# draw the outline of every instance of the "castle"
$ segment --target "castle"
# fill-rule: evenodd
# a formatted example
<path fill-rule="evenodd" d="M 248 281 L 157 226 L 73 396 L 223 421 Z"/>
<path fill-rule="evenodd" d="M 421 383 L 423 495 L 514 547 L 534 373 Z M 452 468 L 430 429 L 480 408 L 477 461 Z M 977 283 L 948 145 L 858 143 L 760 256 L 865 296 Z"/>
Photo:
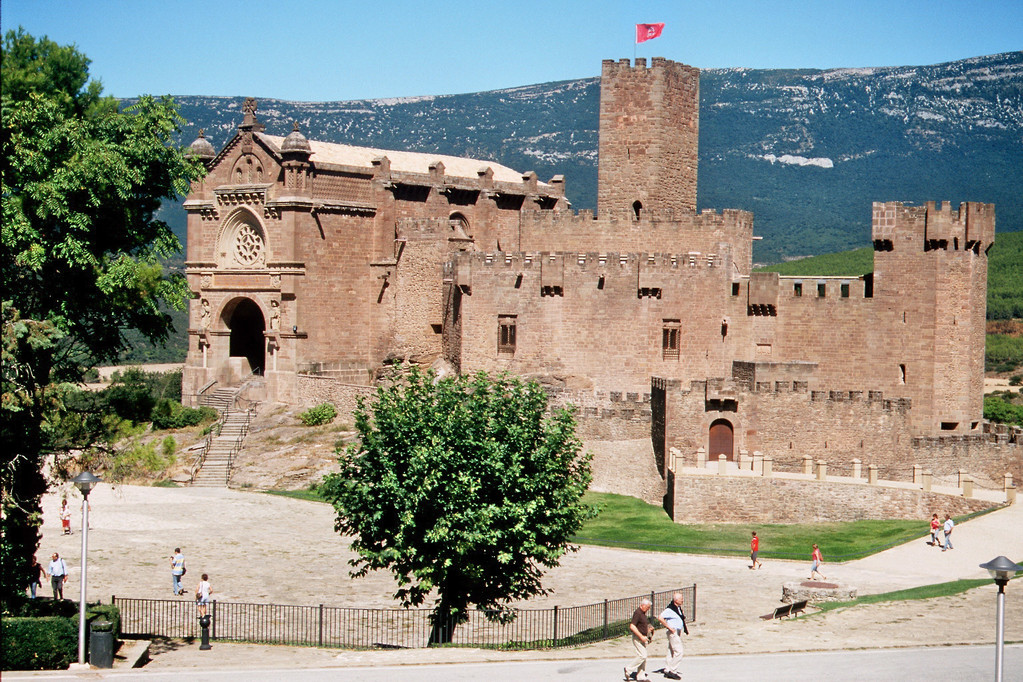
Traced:
<path fill-rule="evenodd" d="M 582 406 L 581 419 L 608 417 L 619 422 L 625 437 L 650 439 L 651 461 L 608 462 L 605 479 L 645 476 L 663 488 L 668 448 L 734 460 L 743 452 L 763 451 L 779 461 L 827 451 L 834 460 L 858 458 L 890 466 L 923 460 L 937 472 L 984 466 L 993 476 L 1020 465 L 1017 453 L 992 452 L 982 426 L 987 255 L 995 236 L 995 207 L 981 203 L 915 206 L 878 202 L 873 208 L 874 272 L 862 277 L 791 277 L 752 272 L 753 214 L 739 210 L 696 212 L 700 72 L 685 65 L 658 58 L 602 63 L 597 211 L 571 212 L 562 175 L 546 181 L 489 161 L 307 141 L 297 128 L 284 138 L 266 134 L 249 99 L 236 135 L 217 153 L 201 133 L 189 151 L 209 168 L 188 197 L 187 277 L 193 294 L 183 395 L 194 397 L 215 382 L 237 384 L 252 372 L 262 375 L 266 400 L 311 403 L 309 376 L 344 386 L 369 386 L 383 363 L 397 357 L 425 364 L 444 362 L 456 371 L 506 371 L 538 379 L 559 399 Z"/>

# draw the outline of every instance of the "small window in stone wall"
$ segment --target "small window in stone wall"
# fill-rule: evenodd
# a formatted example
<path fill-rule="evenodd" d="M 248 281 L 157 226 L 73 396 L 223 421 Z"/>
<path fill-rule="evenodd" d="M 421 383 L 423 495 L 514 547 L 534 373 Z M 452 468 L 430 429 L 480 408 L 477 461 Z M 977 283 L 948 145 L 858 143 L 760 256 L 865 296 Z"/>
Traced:
<path fill-rule="evenodd" d="M 516 347 L 517 316 L 508 315 L 500 315 L 499 321 L 498 352 L 504 354 L 514 354 Z"/>
<path fill-rule="evenodd" d="M 803 285 L 802 281 L 795 281 L 793 285 L 793 295 L 796 297 L 802 297 L 803 293 Z"/>
<path fill-rule="evenodd" d="M 662 358 L 666 360 L 677 360 L 680 355 L 680 320 L 676 319 L 666 319 L 663 321 L 662 334 Z"/>
<path fill-rule="evenodd" d="M 731 285 L 731 295 L 734 297 L 739 296 L 740 290 L 740 282 L 733 282 Z"/>
<path fill-rule="evenodd" d="M 817 286 L 817 296 L 820 298 L 824 298 L 826 295 L 826 283 L 823 281 L 818 281 Z"/>
<path fill-rule="evenodd" d="M 849 298 L 850 292 L 850 282 L 842 282 L 840 286 L 840 294 L 842 298 Z"/>
<path fill-rule="evenodd" d="M 900 384 L 906 384 L 906 364 L 899 364 L 899 376 Z"/>

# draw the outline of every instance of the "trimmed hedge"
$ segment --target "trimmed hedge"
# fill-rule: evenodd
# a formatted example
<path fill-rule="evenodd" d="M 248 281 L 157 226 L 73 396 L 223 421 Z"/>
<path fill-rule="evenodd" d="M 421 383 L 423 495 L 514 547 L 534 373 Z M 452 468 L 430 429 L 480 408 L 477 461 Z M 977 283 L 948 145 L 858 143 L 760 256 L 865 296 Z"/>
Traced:
<path fill-rule="evenodd" d="M 31 670 L 64 669 L 77 659 L 79 617 L 78 604 L 71 600 L 23 599 L 16 603 L 4 603 L 2 642 L 3 659 L 0 670 Z M 116 605 L 95 603 L 87 605 L 86 616 L 86 636 L 89 636 L 91 623 L 98 620 L 104 620 L 112 623 L 112 630 L 115 641 L 120 638 L 121 628 L 120 610 Z"/>
<path fill-rule="evenodd" d="M 2 621 L 2 636 L 0 646 L 3 650 L 2 670 L 32 670 L 65 669 L 77 659 L 78 634 L 77 629 L 68 618 L 55 616 L 37 618 L 5 617 Z"/>

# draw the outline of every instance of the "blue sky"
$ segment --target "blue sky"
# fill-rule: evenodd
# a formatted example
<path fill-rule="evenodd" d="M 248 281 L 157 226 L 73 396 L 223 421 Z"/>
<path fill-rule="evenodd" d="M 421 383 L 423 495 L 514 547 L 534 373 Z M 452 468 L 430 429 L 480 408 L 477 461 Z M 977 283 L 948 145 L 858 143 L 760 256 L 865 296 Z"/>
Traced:
<path fill-rule="evenodd" d="M 599 75 L 601 59 L 663 56 L 699 67 L 816 68 L 930 64 L 1023 49 L 1023 0 L 861 0 L 857 1 L 709 0 L 640 1 L 578 0 L 517 1 L 293 0 L 289 2 L 252 0 L 3 0 L 0 17 L 3 31 L 21 26 L 34 36 L 46 35 L 60 44 L 75 43 L 92 61 L 91 74 L 103 81 L 106 93 L 121 97 L 149 94 L 250 96 L 319 101 L 462 93 Z M 634 46 L 634 24 L 642 22 L 666 22 L 663 37 Z"/>

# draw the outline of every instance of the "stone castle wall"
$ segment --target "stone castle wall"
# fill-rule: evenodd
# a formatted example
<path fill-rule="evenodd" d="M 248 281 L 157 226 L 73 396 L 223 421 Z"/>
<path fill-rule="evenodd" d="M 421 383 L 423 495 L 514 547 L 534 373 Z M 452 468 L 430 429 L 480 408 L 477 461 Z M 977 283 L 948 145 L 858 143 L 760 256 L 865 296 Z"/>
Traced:
<path fill-rule="evenodd" d="M 451 267 L 451 285 L 461 290 L 460 335 L 452 362 L 464 371 L 485 370 L 552 377 L 586 389 L 648 392 L 651 374 L 692 377 L 723 373 L 736 349 L 721 335 L 721 312 L 730 305 L 731 268 L 728 261 L 702 254 L 662 255 L 575 253 L 495 254 L 457 253 Z M 499 325 L 513 318 L 517 336 L 514 351 L 498 349 Z M 663 350 L 663 334 L 666 323 L 678 330 L 680 352 L 666 358 Z"/>
<path fill-rule="evenodd" d="M 810 523 L 844 522 L 871 519 L 925 519 L 935 512 L 948 513 L 955 516 L 983 510 L 994 505 L 988 501 L 909 489 L 873 485 L 772 478 L 677 475 L 674 479 L 674 520 L 678 523 Z"/>

